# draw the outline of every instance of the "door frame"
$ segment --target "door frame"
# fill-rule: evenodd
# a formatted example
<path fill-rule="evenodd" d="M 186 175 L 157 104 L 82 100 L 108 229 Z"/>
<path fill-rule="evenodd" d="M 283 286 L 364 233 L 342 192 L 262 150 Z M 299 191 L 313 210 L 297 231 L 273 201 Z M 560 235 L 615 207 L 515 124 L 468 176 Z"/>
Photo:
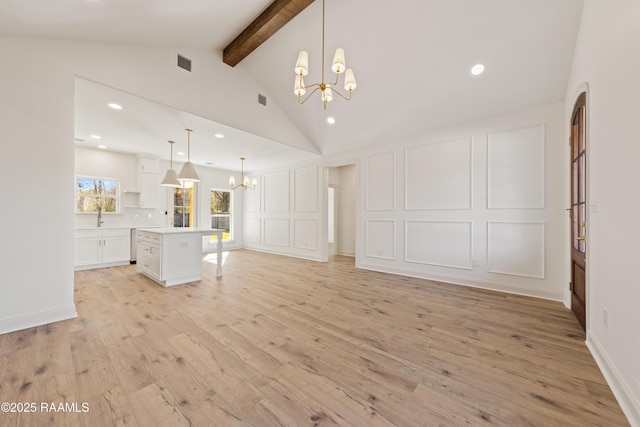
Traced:
<path fill-rule="evenodd" d="M 577 86 L 574 92 L 570 102 L 565 105 L 566 115 L 565 122 L 566 126 L 567 144 L 565 147 L 565 158 L 564 162 L 566 170 L 565 177 L 565 206 L 571 206 L 571 170 L 570 166 L 571 158 L 571 131 L 573 115 L 575 106 L 581 94 L 585 92 L 585 149 L 587 154 L 586 159 L 586 193 L 585 197 L 587 220 L 591 215 L 595 208 L 591 200 L 590 189 L 590 172 L 591 168 L 590 155 L 590 89 L 589 84 L 585 82 Z M 570 286 L 572 279 L 572 256 L 571 252 L 572 236 L 572 228 L 571 217 L 567 213 L 565 224 L 565 239 L 564 247 L 566 252 L 565 273 L 567 286 L 565 292 L 565 299 L 564 303 L 567 308 L 571 309 L 571 304 L 572 292 Z M 590 285 L 590 263 L 589 220 L 585 232 L 586 238 L 585 271 L 585 293 L 586 297 L 585 306 L 585 330 L 588 334 L 590 321 L 590 304 L 591 300 Z"/>
<path fill-rule="evenodd" d="M 355 218 L 355 264 L 357 267 L 359 258 L 361 217 L 360 206 L 361 208 L 360 181 L 360 162 L 358 158 L 349 158 L 344 160 L 326 163 L 322 165 L 323 177 L 322 187 L 323 191 L 322 228 L 322 262 L 329 262 L 328 247 L 328 214 L 327 210 L 329 181 L 329 169 L 334 168 L 339 168 L 345 166 L 355 166 L 355 191 L 356 195 Z M 336 240 L 339 238 L 336 235 Z"/>

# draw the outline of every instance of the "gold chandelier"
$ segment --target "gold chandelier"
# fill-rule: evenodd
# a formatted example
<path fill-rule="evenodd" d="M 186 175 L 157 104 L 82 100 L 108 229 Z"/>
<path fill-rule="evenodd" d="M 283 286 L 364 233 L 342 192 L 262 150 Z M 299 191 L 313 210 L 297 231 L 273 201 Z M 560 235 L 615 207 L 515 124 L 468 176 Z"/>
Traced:
<path fill-rule="evenodd" d="M 246 190 L 247 189 L 255 190 L 257 185 L 257 181 L 254 177 L 250 184 L 250 178 L 244 174 L 244 170 L 243 166 L 245 158 L 241 156 L 241 182 L 236 185 L 235 182 L 235 176 L 231 175 L 229 180 L 229 184 L 232 190 L 234 190 L 241 187 Z"/>
<path fill-rule="evenodd" d="M 296 77 L 294 87 L 294 92 L 297 96 L 299 105 L 307 101 L 316 91 L 320 90 L 324 109 L 326 110 L 327 103 L 332 101 L 334 92 L 344 99 L 349 100 L 351 99 L 352 90 L 356 88 L 356 82 L 352 68 L 346 70 L 344 50 L 341 48 L 336 49 L 331 69 L 336 74 L 335 81 L 332 83 L 325 81 L 324 69 L 325 65 L 325 1 L 323 0 L 322 11 L 322 58 L 321 83 L 314 83 L 306 86 L 303 79 L 308 73 L 308 51 L 300 51 L 295 68 Z M 336 87 L 338 83 L 339 77 L 343 72 L 345 73 L 344 84 L 344 90 L 348 92 L 348 96 L 343 95 Z M 303 99 L 302 98 L 308 88 L 314 88 L 312 92 Z"/>

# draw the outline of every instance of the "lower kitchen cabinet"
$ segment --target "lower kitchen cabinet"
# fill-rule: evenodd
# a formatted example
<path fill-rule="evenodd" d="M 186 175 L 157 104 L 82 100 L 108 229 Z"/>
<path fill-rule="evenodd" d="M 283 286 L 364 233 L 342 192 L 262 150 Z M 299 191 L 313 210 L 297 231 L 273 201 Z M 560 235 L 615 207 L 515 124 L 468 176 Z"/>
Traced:
<path fill-rule="evenodd" d="M 97 229 L 75 230 L 74 251 L 74 265 L 76 270 L 90 269 L 111 266 L 128 264 L 130 259 L 130 229 Z"/>

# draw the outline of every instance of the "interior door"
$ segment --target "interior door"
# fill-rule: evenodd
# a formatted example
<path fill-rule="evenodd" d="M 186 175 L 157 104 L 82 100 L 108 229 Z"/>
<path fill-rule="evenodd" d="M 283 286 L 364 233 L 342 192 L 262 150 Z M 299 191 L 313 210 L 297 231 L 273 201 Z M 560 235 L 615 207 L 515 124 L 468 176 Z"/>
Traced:
<path fill-rule="evenodd" d="M 586 202 L 586 101 L 586 93 L 582 92 L 578 98 L 573 110 L 570 142 L 571 148 L 571 206 L 570 210 L 571 222 L 571 307 L 574 314 L 582 328 L 586 330 L 586 305 L 587 301 L 586 286 L 586 253 L 587 249 L 586 238 L 587 215 Z"/>

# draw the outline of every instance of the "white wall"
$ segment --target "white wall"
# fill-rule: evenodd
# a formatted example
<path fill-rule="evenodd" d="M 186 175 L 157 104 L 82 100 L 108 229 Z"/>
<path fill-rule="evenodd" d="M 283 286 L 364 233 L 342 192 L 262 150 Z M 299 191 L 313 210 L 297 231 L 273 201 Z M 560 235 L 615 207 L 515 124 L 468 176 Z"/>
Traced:
<path fill-rule="evenodd" d="M 339 186 L 339 210 L 352 213 L 338 217 L 338 253 L 355 253 L 358 267 L 563 301 L 567 284 L 565 270 L 564 149 L 564 103 L 558 103 L 450 128 L 404 141 L 390 141 L 386 145 L 323 157 L 324 167 L 328 168 L 327 184 Z M 247 212 L 246 243 L 248 248 L 320 260 L 326 240 L 326 215 L 320 216 L 318 209 L 318 166 L 295 165 L 288 168 L 263 173 L 261 194 L 253 196 Z M 306 236 L 314 234 L 312 228 L 317 227 L 319 237 L 312 249 L 300 244 L 298 224 L 304 224 Z M 343 234 L 352 236 L 355 247 L 341 247 Z M 300 210 L 299 206 L 313 206 L 308 210 Z"/>
<path fill-rule="evenodd" d="M 191 113 L 291 145 L 313 150 L 313 146 L 274 104 L 266 108 L 256 102 L 257 93 L 261 91 L 241 69 L 228 67 L 210 50 L 181 50 L 194 64 L 193 73 L 186 73 L 174 64 L 178 50 L 145 46 L 100 44 L 6 37 L 0 37 L 0 51 L 5 58 L 13 58 L 0 66 L 0 140 L 4 149 L 0 164 L 0 176 L 4 185 L 4 198 L 18 201 L 18 211 L 3 209 L 0 219 L 3 225 L 0 237 L 1 269 L 3 278 L 0 288 L 0 333 L 46 323 L 75 316 L 73 296 L 74 163 L 74 77 L 79 76 Z M 215 100 L 232 98 L 234 103 L 222 103 Z"/>
<path fill-rule="evenodd" d="M 322 175 L 323 171 L 319 162 L 307 162 L 277 169 L 259 172 L 258 187 L 256 191 L 246 190 L 245 195 L 245 233 L 244 246 L 250 249 L 321 261 L 326 243 L 326 229 L 323 225 L 326 217 L 323 199 L 324 192 Z"/>
<path fill-rule="evenodd" d="M 564 205 L 563 174 L 562 156 L 565 145 L 562 102 L 450 128 L 404 141 L 391 141 L 385 146 L 361 152 L 360 194 L 358 267 L 557 300 L 563 300 L 566 284 L 564 270 Z"/>
<path fill-rule="evenodd" d="M 637 122 L 640 115 L 638 72 L 640 68 L 640 2 L 632 0 L 602 1 L 587 0 L 584 5 L 581 25 L 566 100 L 565 121 L 568 125 L 572 107 L 579 92 L 587 88 L 588 130 L 588 182 L 587 187 L 589 208 L 587 224 L 587 343 L 632 425 L 640 426 L 640 229 L 637 225 L 640 209 L 640 199 L 637 195 L 640 182 L 640 141 Z M 608 327 L 604 325 L 603 312 L 608 309 Z"/>

